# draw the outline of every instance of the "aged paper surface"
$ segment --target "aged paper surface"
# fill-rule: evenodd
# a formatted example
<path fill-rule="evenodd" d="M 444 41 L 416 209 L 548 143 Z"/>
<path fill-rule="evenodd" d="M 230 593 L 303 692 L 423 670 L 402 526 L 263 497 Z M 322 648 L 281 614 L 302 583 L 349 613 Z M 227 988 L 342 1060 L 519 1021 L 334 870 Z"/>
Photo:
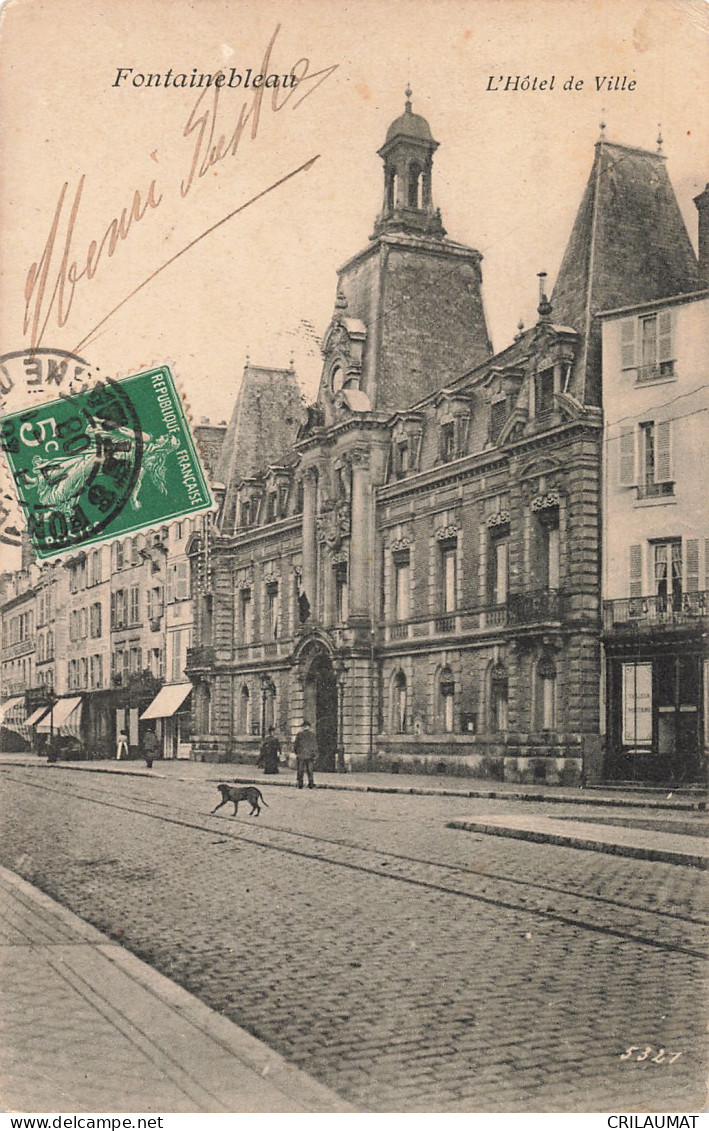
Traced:
<path fill-rule="evenodd" d="M 693 200 L 705 187 L 709 132 L 706 112 L 709 9 L 701 0 L 359 0 L 345 5 L 319 0 L 290 4 L 276 0 L 8 0 L 0 15 L 0 97 L 4 119 L 0 172 L 0 356 L 44 349 L 78 356 L 103 374 L 119 377 L 169 363 L 194 422 L 229 420 L 245 364 L 295 369 L 308 402 L 316 396 L 321 370 L 320 341 L 332 315 L 338 267 L 367 245 L 384 191 L 380 149 L 389 125 L 403 110 L 408 84 L 414 111 L 426 117 L 440 146 L 435 155 L 434 197 L 450 237 L 481 251 L 485 313 L 495 351 L 511 343 L 521 320 L 528 327 L 537 321 L 538 273 L 544 270 L 553 284 L 588 178 L 599 133 L 613 142 L 655 151 L 660 143 L 685 224 L 696 249 L 697 218 Z M 18 568 L 16 518 L 9 500 L 3 568 Z M 273 80 L 257 88 L 252 80 L 263 73 Z"/>

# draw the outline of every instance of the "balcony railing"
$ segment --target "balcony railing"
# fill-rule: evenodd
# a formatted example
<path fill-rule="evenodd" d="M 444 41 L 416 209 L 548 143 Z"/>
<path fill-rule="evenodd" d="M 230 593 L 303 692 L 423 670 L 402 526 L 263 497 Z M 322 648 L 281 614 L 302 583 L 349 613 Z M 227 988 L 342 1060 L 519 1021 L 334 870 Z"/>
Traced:
<path fill-rule="evenodd" d="M 456 619 L 454 614 L 440 616 L 435 618 L 435 633 L 451 633 L 455 631 L 455 623 Z"/>
<path fill-rule="evenodd" d="M 392 640 L 407 639 L 409 634 L 409 628 L 408 624 L 405 620 L 404 622 L 399 622 L 392 625 L 390 631 L 390 636 Z"/>
<path fill-rule="evenodd" d="M 636 597 L 605 601 L 603 607 L 603 619 L 604 629 L 611 630 L 617 627 L 672 626 L 695 625 L 700 617 L 709 617 L 709 594 L 706 590 L 668 596 L 655 596 Z"/>
<path fill-rule="evenodd" d="M 186 669 L 195 669 L 211 667 L 214 663 L 215 655 L 215 650 L 213 647 L 201 646 L 187 648 L 186 659 Z"/>
<path fill-rule="evenodd" d="M 563 591 L 554 589 L 541 589 L 520 593 L 512 593 L 508 595 L 508 623 L 522 625 L 561 620 L 566 610 L 566 595 Z"/>

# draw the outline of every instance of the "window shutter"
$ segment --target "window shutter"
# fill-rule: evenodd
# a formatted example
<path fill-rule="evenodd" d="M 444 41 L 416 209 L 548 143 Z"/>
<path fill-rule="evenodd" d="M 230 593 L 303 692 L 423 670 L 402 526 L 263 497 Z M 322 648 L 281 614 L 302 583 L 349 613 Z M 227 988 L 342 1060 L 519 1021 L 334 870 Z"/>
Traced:
<path fill-rule="evenodd" d="M 659 313 L 658 318 L 658 362 L 662 363 L 673 360 L 672 319 L 672 312 L 668 310 Z"/>
<path fill-rule="evenodd" d="M 636 482 L 635 451 L 635 430 L 632 426 L 621 428 L 620 437 L 619 477 L 621 486 L 634 486 Z"/>
<path fill-rule="evenodd" d="M 636 319 L 626 319 L 621 322 L 621 370 L 630 369 L 636 366 Z"/>
<path fill-rule="evenodd" d="M 656 440 L 655 463 L 655 478 L 658 483 L 672 481 L 671 436 L 671 421 L 664 421 L 656 424 L 655 433 Z"/>
<path fill-rule="evenodd" d="M 688 539 L 686 542 L 686 572 L 685 587 L 687 592 L 697 592 L 699 589 L 699 539 Z"/>
<path fill-rule="evenodd" d="M 630 545 L 629 552 L 629 597 L 640 597 L 642 594 L 642 548 L 640 544 Z"/>

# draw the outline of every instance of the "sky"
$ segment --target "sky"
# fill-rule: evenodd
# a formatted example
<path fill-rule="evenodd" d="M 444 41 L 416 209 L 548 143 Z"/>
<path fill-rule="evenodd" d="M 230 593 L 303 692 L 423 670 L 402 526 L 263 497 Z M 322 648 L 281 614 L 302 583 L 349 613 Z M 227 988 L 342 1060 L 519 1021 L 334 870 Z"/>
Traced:
<path fill-rule="evenodd" d="M 692 241 L 696 245 L 695 195 L 705 187 L 709 133 L 705 118 L 709 7 L 700 0 L 303 0 L 299 3 L 198 0 L 8 0 L 0 15 L 0 100 L 4 123 L 0 225 L 0 354 L 40 344 L 78 352 L 104 373 L 120 375 L 170 361 L 194 421 L 229 417 L 247 356 L 253 364 L 286 366 L 292 357 L 307 396 L 315 395 L 320 371 L 319 343 L 333 312 L 337 267 L 367 244 L 383 194 L 380 148 L 390 122 L 402 112 L 407 82 L 413 89 L 413 110 L 425 116 L 440 147 L 434 159 L 433 192 L 449 236 L 483 252 L 483 296 L 494 349 L 508 345 L 520 320 L 535 321 L 538 271 L 546 270 L 552 286 L 592 162 L 601 119 L 609 140 L 656 150 L 659 122 L 669 169 Z M 133 75 L 191 74 L 242 74 L 242 85 L 214 91 L 132 83 Z M 259 73 L 270 42 L 268 73 L 303 75 L 296 91 L 243 89 L 246 72 Z M 530 79 L 529 89 L 503 90 L 507 76 Z"/>

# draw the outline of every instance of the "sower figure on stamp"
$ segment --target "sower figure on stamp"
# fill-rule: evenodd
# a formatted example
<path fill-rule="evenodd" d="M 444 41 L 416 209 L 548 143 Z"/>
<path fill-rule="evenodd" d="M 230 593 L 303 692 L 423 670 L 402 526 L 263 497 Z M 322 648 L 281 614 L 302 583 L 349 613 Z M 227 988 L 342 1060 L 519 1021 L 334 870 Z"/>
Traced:
<path fill-rule="evenodd" d="M 315 788 L 313 777 L 313 768 L 317 750 L 316 738 L 312 731 L 308 720 L 304 720 L 302 728 L 296 737 L 294 745 L 296 757 L 297 787 L 302 789 L 304 774 L 307 773 L 308 781 L 308 788 Z"/>
<path fill-rule="evenodd" d="M 151 768 L 154 760 L 158 757 L 158 739 L 153 729 L 148 729 L 143 738 L 143 752 L 147 767 Z"/>
<path fill-rule="evenodd" d="M 128 758 L 129 754 L 128 736 L 125 730 L 122 727 L 117 736 L 116 757 L 117 761 L 123 758 Z"/>
<path fill-rule="evenodd" d="M 259 757 L 256 765 L 263 766 L 264 774 L 279 774 L 279 764 L 281 753 L 281 745 L 279 740 L 275 733 L 275 728 L 270 725 L 268 735 L 264 740 L 261 745 Z"/>

